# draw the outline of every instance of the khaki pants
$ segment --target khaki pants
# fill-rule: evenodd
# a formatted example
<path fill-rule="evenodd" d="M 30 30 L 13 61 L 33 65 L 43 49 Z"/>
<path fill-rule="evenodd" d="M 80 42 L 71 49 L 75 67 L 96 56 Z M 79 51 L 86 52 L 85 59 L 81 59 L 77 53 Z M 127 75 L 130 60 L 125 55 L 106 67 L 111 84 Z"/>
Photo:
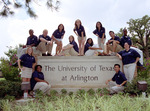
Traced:
<path fill-rule="evenodd" d="M 103 52 L 104 50 L 104 44 L 102 42 L 101 44 L 101 40 L 103 39 L 98 37 L 98 44 L 101 49 L 102 47 Z M 106 39 L 105 38 L 103 40 L 105 44 L 105 42 Z"/>
<path fill-rule="evenodd" d="M 110 81 L 108 85 L 109 85 L 110 94 L 119 93 L 117 92 L 122 92 L 124 90 L 124 86 L 119 86 L 119 87 L 115 85 L 117 85 L 116 82 Z"/>
<path fill-rule="evenodd" d="M 49 45 L 49 43 L 47 46 L 45 42 L 40 42 L 38 46 L 37 45 L 37 49 L 41 51 L 42 53 L 46 53 L 47 50 L 49 54 L 51 54 L 53 45 Z"/>
<path fill-rule="evenodd" d="M 123 50 L 123 48 L 118 44 L 117 43 L 116 52 L 119 52 Z M 110 44 L 108 46 L 110 49 L 110 51 L 113 51 L 113 46 L 114 45 Z"/>
<path fill-rule="evenodd" d="M 130 63 L 132 64 L 128 64 L 123 66 L 125 75 L 127 79 L 127 81 L 129 81 L 131 83 L 133 79 L 135 71 L 136 65 L 135 63 Z"/>
<path fill-rule="evenodd" d="M 78 56 L 78 52 L 75 51 L 73 47 L 71 48 L 61 52 L 60 54 L 62 54 L 62 53 L 66 55 L 77 56 Z M 69 45 L 64 46 L 64 48 L 67 48 L 71 46 L 71 44 L 67 44 Z"/>
<path fill-rule="evenodd" d="M 50 91 L 51 86 L 44 82 L 37 82 L 36 85 L 35 85 L 33 90 L 37 90 L 38 89 L 42 91 L 44 93 L 50 94 L 49 93 L 49 89 Z"/>

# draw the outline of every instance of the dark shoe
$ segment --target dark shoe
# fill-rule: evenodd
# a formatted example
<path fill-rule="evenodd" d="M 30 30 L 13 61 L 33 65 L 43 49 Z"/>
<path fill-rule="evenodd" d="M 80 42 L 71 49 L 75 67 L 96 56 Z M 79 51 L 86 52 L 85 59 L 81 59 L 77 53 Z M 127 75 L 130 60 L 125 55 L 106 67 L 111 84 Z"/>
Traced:
<path fill-rule="evenodd" d="M 52 55 L 48 53 L 47 56 L 52 56 Z"/>
<path fill-rule="evenodd" d="M 42 56 L 48 56 L 44 53 L 42 53 Z"/>

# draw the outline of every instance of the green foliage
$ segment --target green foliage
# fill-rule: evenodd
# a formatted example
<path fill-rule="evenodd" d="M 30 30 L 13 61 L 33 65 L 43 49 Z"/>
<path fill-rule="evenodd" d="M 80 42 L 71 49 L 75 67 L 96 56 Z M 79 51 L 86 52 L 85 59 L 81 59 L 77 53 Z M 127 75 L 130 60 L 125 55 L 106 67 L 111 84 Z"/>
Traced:
<path fill-rule="evenodd" d="M 86 92 L 90 95 L 94 95 L 95 93 L 96 92 L 92 89 L 90 89 Z"/>
<path fill-rule="evenodd" d="M 75 93 L 71 92 L 68 92 L 70 93 L 67 95 L 71 96 Z"/>
<path fill-rule="evenodd" d="M 6 95 L 6 96 L 3 98 L 8 100 L 11 101 L 15 100 L 15 96 Z"/>
<path fill-rule="evenodd" d="M 110 92 L 109 91 L 107 88 L 102 88 L 104 89 L 98 88 L 97 91 L 97 93 L 101 95 L 101 96 L 104 95 L 109 95 Z"/>
<path fill-rule="evenodd" d="M 21 89 L 21 82 L 17 82 L 5 80 L 1 81 L 0 82 L 0 98 L 2 98 L 9 95 L 9 96 L 13 96 L 17 98 L 22 96 L 22 92 L 23 93 Z"/>
<path fill-rule="evenodd" d="M 16 48 L 12 49 L 14 48 L 9 48 L 8 52 L 5 52 L 5 53 L 8 57 L 8 59 L 4 58 L 1 58 L 0 61 L 0 68 L 2 72 L 3 76 L 6 80 L 15 81 L 21 81 L 20 74 L 19 76 L 19 71 L 17 67 L 13 67 L 12 64 L 18 61 L 16 60 L 18 59 L 16 55 L 17 51 L 17 46 Z"/>
<path fill-rule="evenodd" d="M 66 89 L 62 89 L 61 92 L 63 94 L 67 94 L 67 90 Z"/>
<path fill-rule="evenodd" d="M 77 92 L 77 95 L 82 96 L 87 92 L 83 89 L 79 89 Z"/>
<path fill-rule="evenodd" d="M 26 1 L 18 0 L 12 0 L 14 1 L 6 0 L 2 0 L 0 4 L 1 8 L 2 8 L 0 12 L 0 16 L 4 17 L 8 17 L 10 15 L 14 15 L 15 11 L 13 10 L 19 9 L 17 10 L 21 9 L 21 8 L 26 10 L 27 14 L 29 14 L 30 17 L 32 17 L 36 18 L 37 16 L 35 12 L 34 13 L 34 8 L 32 4 L 33 3 L 38 4 L 36 5 L 40 5 L 39 2 L 40 2 L 42 3 L 40 4 L 45 3 L 46 6 L 52 10 L 53 10 L 53 9 L 57 11 L 59 9 L 60 1 L 58 0 L 47 0 L 43 2 L 39 0 L 24 0 Z M 15 7 L 15 9 L 13 8 L 11 7 Z"/>
<path fill-rule="evenodd" d="M 144 65 L 143 63 L 144 69 L 138 69 L 138 77 L 140 77 L 144 79 L 145 77 L 145 79 L 150 77 L 150 57 L 145 59 L 144 60 Z"/>
<path fill-rule="evenodd" d="M 50 90 L 50 94 L 51 96 L 55 96 L 59 93 L 55 90 Z"/>

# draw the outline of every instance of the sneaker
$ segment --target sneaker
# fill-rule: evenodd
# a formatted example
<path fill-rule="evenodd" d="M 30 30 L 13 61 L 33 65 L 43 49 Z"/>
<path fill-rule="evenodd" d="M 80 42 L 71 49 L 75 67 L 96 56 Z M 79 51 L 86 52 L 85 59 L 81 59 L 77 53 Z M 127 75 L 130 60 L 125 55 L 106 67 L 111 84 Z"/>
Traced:
<path fill-rule="evenodd" d="M 44 53 L 42 53 L 42 56 L 46 56 L 46 54 Z"/>
<path fill-rule="evenodd" d="M 52 56 L 52 55 L 48 53 L 47 56 Z"/>

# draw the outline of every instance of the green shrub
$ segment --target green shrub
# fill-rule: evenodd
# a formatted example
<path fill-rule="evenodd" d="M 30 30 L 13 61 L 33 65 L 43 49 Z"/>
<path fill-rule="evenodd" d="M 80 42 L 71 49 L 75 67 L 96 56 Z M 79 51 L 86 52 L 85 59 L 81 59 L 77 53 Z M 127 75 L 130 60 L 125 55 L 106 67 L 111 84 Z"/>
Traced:
<path fill-rule="evenodd" d="M 67 90 L 66 89 L 62 89 L 61 92 L 63 94 L 67 94 Z"/>
<path fill-rule="evenodd" d="M 4 80 L 2 81 L 0 81 L 0 97 L 2 98 L 8 95 L 11 96 L 15 96 L 17 98 L 22 96 L 23 92 L 21 89 L 21 82 L 17 82 Z"/>
<path fill-rule="evenodd" d="M 77 95 L 82 96 L 87 92 L 83 89 L 79 89 L 77 92 Z"/>
<path fill-rule="evenodd" d="M 95 93 L 96 92 L 92 89 L 90 89 L 86 92 L 90 95 L 94 95 Z"/>
<path fill-rule="evenodd" d="M 3 98 L 8 100 L 11 101 L 15 100 L 15 96 L 6 95 L 6 96 Z"/>
<path fill-rule="evenodd" d="M 59 93 L 55 90 L 50 90 L 50 94 L 51 96 L 55 96 Z"/>

